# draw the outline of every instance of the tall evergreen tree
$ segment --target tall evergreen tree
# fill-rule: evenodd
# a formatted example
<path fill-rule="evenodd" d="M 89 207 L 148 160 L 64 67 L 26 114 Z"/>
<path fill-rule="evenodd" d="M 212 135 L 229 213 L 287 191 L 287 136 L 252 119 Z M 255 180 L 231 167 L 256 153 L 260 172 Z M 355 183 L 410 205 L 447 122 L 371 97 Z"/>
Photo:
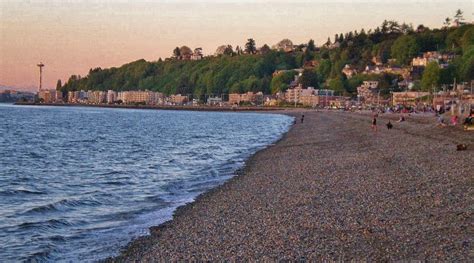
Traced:
<path fill-rule="evenodd" d="M 245 50 L 247 54 L 255 54 L 256 52 L 256 44 L 254 39 L 253 38 L 249 38 L 251 39 L 248 39 L 246 44 L 245 45 Z"/>
<path fill-rule="evenodd" d="M 324 44 L 327 46 L 331 45 L 331 41 L 329 37 L 328 36 L 327 42 Z"/>
<path fill-rule="evenodd" d="M 56 86 L 56 90 L 59 90 L 57 91 L 61 90 L 62 86 L 62 83 L 60 79 L 58 79 Z"/>
<path fill-rule="evenodd" d="M 315 43 L 313 39 L 310 39 L 307 45 L 307 50 L 308 50 L 312 52 L 316 50 L 316 48 Z"/>

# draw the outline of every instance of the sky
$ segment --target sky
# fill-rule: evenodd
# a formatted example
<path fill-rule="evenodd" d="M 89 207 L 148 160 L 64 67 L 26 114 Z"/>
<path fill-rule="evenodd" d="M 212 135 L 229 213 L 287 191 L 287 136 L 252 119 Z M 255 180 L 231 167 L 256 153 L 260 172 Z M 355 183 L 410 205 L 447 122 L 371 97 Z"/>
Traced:
<path fill-rule="evenodd" d="M 205 55 L 213 54 L 218 46 L 227 44 L 243 46 L 248 38 L 254 38 L 258 47 L 264 44 L 272 45 L 285 38 L 291 39 L 295 44 L 306 43 L 313 38 L 319 46 L 335 34 L 357 30 L 375 28 L 385 19 L 440 28 L 446 16 L 452 17 L 457 9 L 463 10 L 467 21 L 473 21 L 474 1 L 467 0 L 320 0 L 172 0 L 145 1 L 121 0 L 65 0 L 61 1 L 19 0 L 14 1 L 0 0 L 0 85 L 37 89 L 39 81 L 38 63 L 43 61 L 43 87 L 54 88 L 59 78 L 63 83 L 73 74 L 86 76 L 90 68 L 100 67 L 104 68 L 115 67 L 140 59 L 151 61 L 169 57 L 176 46 L 202 47 Z"/>

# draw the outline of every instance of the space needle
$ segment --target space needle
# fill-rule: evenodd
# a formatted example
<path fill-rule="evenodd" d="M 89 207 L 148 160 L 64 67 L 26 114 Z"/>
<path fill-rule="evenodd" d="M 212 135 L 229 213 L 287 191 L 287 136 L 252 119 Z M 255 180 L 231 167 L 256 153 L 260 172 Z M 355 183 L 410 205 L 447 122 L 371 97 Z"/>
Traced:
<path fill-rule="evenodd" d="M 39 91 L 41 91 L 42 87 L 42 69 L 45 65 L 41 62 L 38 64 L 36 65 L 38 66 L 40 71 L 39 86 Z"/>

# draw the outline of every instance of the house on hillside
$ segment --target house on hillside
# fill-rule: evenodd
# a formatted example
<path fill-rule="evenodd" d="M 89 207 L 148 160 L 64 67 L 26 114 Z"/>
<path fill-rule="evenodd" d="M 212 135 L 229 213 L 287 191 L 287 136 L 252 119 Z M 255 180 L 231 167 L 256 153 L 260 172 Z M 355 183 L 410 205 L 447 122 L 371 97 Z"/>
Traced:
<path fill-rule="evenodd" d="M 199 60 L 203 59 L 202 48 L 196 48 L 192 54 L 190 59 L 193 60 Z"/>
<path fill-rule="evenodd" d="M 349 79 L 353 77 L 353 76 L 357 74 L 357 70 L 352 67 L 351 65 L 347 64 L 346 64 L 342 70 L 342 73 Z"/>

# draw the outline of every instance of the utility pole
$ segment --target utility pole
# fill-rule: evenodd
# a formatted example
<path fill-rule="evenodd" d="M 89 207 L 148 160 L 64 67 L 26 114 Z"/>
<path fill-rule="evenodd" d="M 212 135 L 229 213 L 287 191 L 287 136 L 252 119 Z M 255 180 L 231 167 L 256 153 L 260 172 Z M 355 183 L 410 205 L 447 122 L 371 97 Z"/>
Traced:
<path fill-rule="evenodd" d="M 39 91 L 43 90 L 42 89 L 42 69 L 45 65 L 41 62 L 38 64 L 36 65 L 38 66 L 40 71 L 39 86 Z"/>

